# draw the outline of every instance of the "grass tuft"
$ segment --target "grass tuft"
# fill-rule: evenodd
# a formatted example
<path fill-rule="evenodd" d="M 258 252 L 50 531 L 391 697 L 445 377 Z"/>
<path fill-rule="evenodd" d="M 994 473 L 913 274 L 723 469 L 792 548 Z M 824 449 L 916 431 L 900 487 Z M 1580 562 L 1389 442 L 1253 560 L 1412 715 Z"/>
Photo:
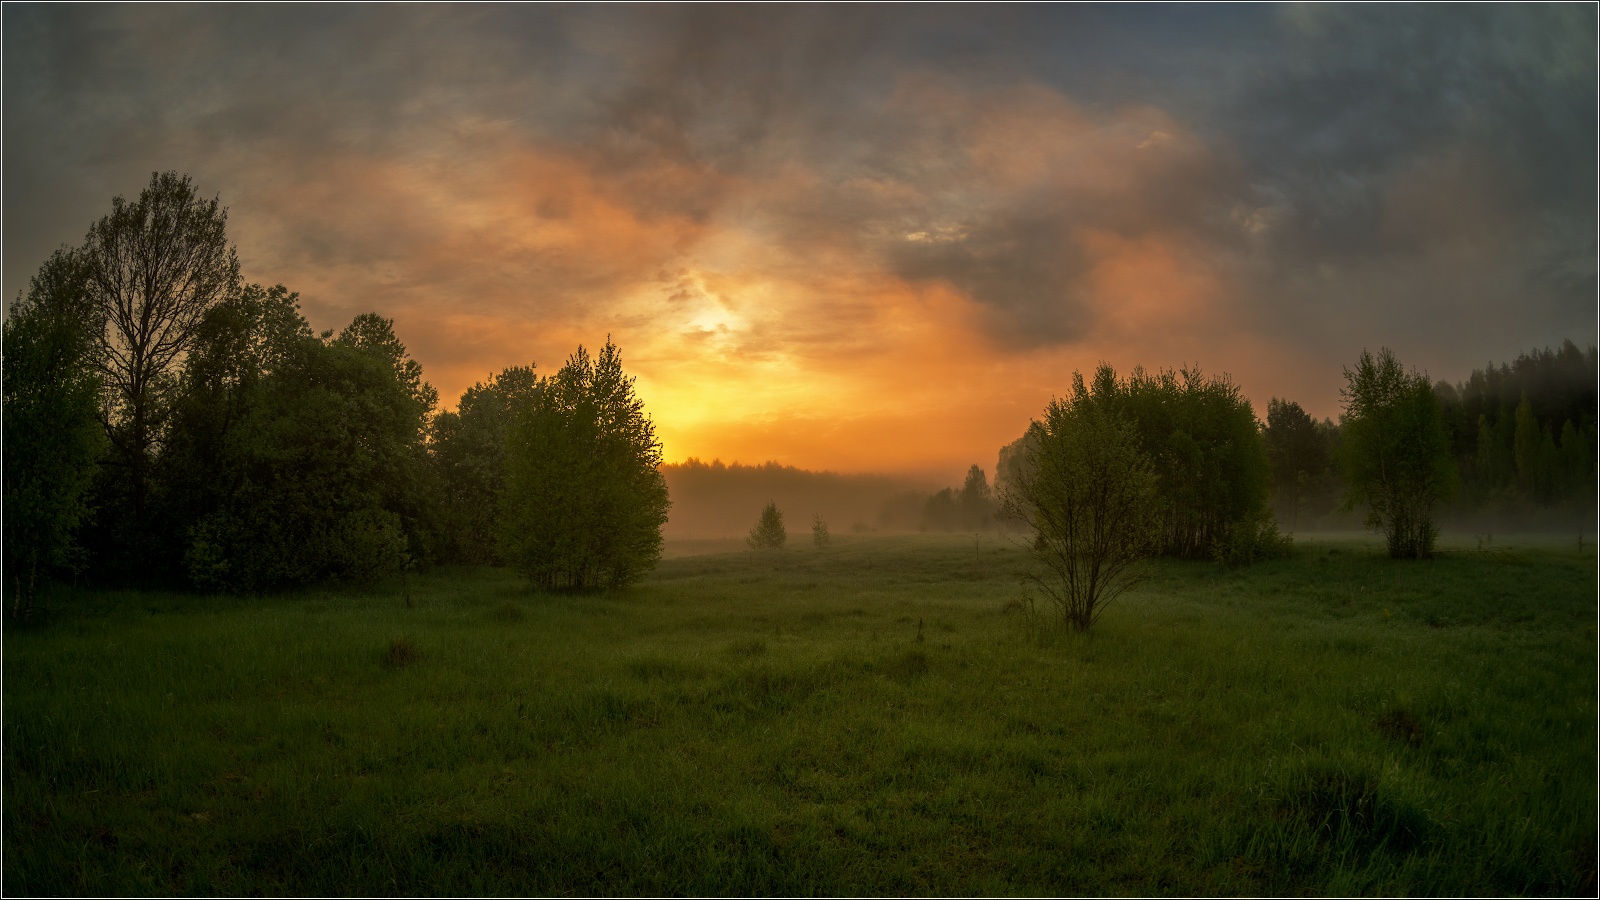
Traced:
<path fill-rule="evenodd" d="M 383 657 L 383 664 L 390 668 L 404 668 L 419 662 L 422 658 L 422 652 L 406 637 L 402 636 L 392 639 Z"/>

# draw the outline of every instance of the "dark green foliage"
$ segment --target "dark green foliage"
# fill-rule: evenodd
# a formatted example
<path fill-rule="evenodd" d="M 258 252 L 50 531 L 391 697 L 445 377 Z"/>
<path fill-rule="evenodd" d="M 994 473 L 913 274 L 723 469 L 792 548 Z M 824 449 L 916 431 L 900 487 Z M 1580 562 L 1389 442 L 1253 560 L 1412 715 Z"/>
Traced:
<path fill-rule="evenodd" d="M 116 196 L 111 213 L 91 226 L 81 252 L 87 273 L 84 287 L 104 326 L 95 358 L 105 391 L 104 423 L 113 450 L 99 500 L 109 565 L 125 569 L 141 568 L 154 548 L 148 515 L 151 491 L 149 471 L 164 440 L 168 418 L 179 399 L 182 385 L 179 367 L 195 343 L 200 324 L 212 307 L 238 294 L 240 284 L 238 257 L 226 234 L 227 211 L 215 200 L 200 199 L 188 176 L 156 172 L 134 203 Z"/>
<path fill-rule="evenodd" d="M 82 559 L 75 533 L 89 513 L 88 490 L 106 443 L 98 415 L 99 382 L 93 364 L 98 324 L 96 313 L 85 297 L 86 267 L 80 254 L 64 248 L 53 254 L 31 281 L 29 293 L 12 304 L 3 327 L 4 566 L 12 616 L 22 617 L 31 607 L 37 580 L 61 569 L 78 567 Z"/>
<path fill-rule="evenodd" d="M 451 562 L 478 564 L 500 562 L 496 549 L 496 523 L 505 482 L 507 437 L 519 410 L 535 401 L 539 381 L 532 366 L 509 368 L 465 391 L 455 411 L 441 412 L 433 421 L 432 457 L 442 490 L 440 557 Z"/>
<path fill-rule="evenodd" d="M 392 321 L 373 312 L 357 316 L 335 339 L 334 345 L 349 348 L 380 363 L 392 374 L 393 382 L 399 385 L 405 395 L 403 442 L 400 448 L 387 448 L 377 451 L 387 469 L 380 490 L 383 506 L 398 515 L 405 534 L 408 556 L 416 561 L 432 561 L 440 524 L 437 519 L 441 489 L 428 453 L 429 429 L 437 403 L 437 391 L 423 379 L 420 364 L 410 358 L 404 345 L 394 334 Z"/>
<path fill-rule="evenodd" d="M 1316 422 L 1296 403 L 1274 397 L 1269 402 L 1266 428 L 1263 435 L 1270 467 L 1275 509 L 1278 519 L 1292 529 L 1301 527 L 1303 516 L 1309 526 L 1319 514 L 1332 510 L 1337 501 L 1338 479 L 1334 458 L 1337 430 L 1332 422 Z"/>
<path fill-rule="evenodd" d="M 1149 458 L 1140 447 L 1134 424 L 1124 417 L 1119 400 L 1127 384 L 1118 382 L 1108 365 L 1097 370 L 1092 392 L 1076 372 L 1070 397 L 1051 401 L 1042 420 L 1030 429 L 1036 448 L 1022 466 L 1019 485 L 1007 498 L 1012 515 L 1030 525 L 1035 532 L 1034 554 L 1046 571 L 1032 574 L 1032 580 L 1053 602 L 1063 622 L 1076 630 L 1089 630 L 1110 602 L 1138 582 L 1141 574 L 1137 564 L 1155 549 L 1159 524 L 1158 481 Z"/>
<path fill-rule="evenodd" d="M 1593 345 L 1584 352 L 1569 340 L 1557 350 L 1543 349 L 1523 354 L 1510 364 L 1488 365 L 1455 386 L 1442 381 L 1434 385 L 1462 481 L 1458 514 L 1550 521 L 1550 512 L 1580 524 L 1592 520 L 1594 503 L 1597 351 Z"/>
<path fill-rule="evenodd" d="M 763 508 L 757 523 L 751 530 L 746 541 L 752 550 L 781 550 L 785 545 L 787 537 L 782 514 L 775 502 L 770 502 Z"/>
<path fill-rule="evenodd" d="M 1143 448 L 1158 475 L 1160 505 L 1159 547 L 1163 554 L 1183 558 L 1206 558 L 1233 541 L 1236 528 L 1258 529 L 1267 505 L 1269 470 L 1265 446 L 1251 406 L 1227 376 L 1204 378 L 1198 369 L 1166 370 L 1151 375 L 1137 368 L 1114 395 L 1121 414 L 1135 425 Z M 1108 367 L 1096 374 L 1097 381 L 1114 378 Z"/>
<path fill-rule="evenodd" d="M 1152 374 L 1138 367 L 1123 381 L 1107 365 L 1097 370 L 1092 391 L 1135 428 L 1138 447 L 1150 461 L 1157 476 L 1157 553 L 1180 558 L 1223 558 L 1245 561 L 1282 548 L 1267 504 L 1271 474 L 1266 445 L 1251 406 L 1227 376 L 1205 378 L 1198 369 L 1166 370 Z M 1028 476 L 1027 454 L 1034 439 L 1031 432 L 1002 449 L 996 478 L 1010 489 Z"/>
<path fill-rule="evenodd" d="M 425 410 L 417 385 L 404 382 L 404 349 L 383 341 L 315 338 L 297 311 L 297 296 L 279 287 L 267 291 L 254 286 L 236 303 L 224 304 L 209 321 L 190 361 L 191 390 L 173 431 L 170 475 L 176 522 L 187 522 L 184 565 L 189 578 L 199 586 L 236 591 L 262 591 L 331 580 L 361 580 L 398 570 L 419 553 L 427 501 L 420 495 L 421 425 Z M 383 331 L 366 317 L 366 338 Z"/>
<path fill-rule="evenodd" d="M 609 341 L 593 360 L 581 346 L 554 377 L 543 381 L 533 399 L 517 416 L 508 438 L 505 489 L 500 506 L 499 546 L 502 557 L 542 590 L 624 586 L 636 581 L 653 568 L 661 555 L 661 530 L 670 504 L 661 472 L 661 447 L 633 389 L 633 379 L 623 374 L 619 350 Z"/>
<path fill-rule="evenodd" d="M 1348 485 L 1347 506 L 1366 508 L 1368 525 L 1384 534 L 1392 559 L 1430 557 L 1438 533 L 1433 510 L 1455 487 L 1455 472 L 1440 406 L 1426 376 L 1405 370 L 1386 347 L 1376 358 L 1364 350 L 1355 368 L 1345 370 L 1342 455 Z"/>

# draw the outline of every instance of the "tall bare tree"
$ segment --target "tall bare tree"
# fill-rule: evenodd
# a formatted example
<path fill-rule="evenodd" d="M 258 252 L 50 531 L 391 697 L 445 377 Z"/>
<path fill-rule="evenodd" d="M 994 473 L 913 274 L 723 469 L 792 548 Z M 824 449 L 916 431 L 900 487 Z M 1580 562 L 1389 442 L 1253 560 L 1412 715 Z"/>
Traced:
<path fill-rule="evenodd" d="M 240 269 L 236 251 L 226 238 L 227 211 L 215 197 L 208 201 L 198 196 L 189 177 L 156 172 L 134 203 L 116 196 L 111 213 L 91 226 L 82 249 L 88 268 L 86 295 L 103 320 L 97 357 L 103 387 L 102 422 L 114 448 L 113 462 L 125 468 L 135 528 L 144 524 L 148 489 L 147 473 L 179 384 L 178 369 L 194 341 L 198 325 L 209 308 L 240 291 Z"/>

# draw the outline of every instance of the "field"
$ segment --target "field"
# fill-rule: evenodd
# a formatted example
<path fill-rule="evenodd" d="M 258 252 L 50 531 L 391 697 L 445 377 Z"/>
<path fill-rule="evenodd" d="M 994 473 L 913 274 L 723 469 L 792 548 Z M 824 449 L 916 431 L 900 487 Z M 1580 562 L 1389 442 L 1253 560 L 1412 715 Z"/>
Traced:
<path fill-rule="evenodd" d="M 1596 866 L 1596 559 L 1569 538 L 1458 540 L 1432 562 L 1392 563 L 1361 537 L 1302 536 L 1293 557 L 1245 568 L 1160 561 L 1146 583 L 1111 607 L 1091 637 L 1062 632 L 1023 599 L 1024 552 L 999 536 L 836 536 L 830 549 L 796 546 L 775 554 L 676 547 L 642 586 L 613 594 L 538 596 L 505 570 L 440 570 L 367 589 L 256 598 L 61 590 L 44 598 L 49 614 L 4 632 L 4 893 L 17 894 L 1498 894 L 1591 894 Z"/>

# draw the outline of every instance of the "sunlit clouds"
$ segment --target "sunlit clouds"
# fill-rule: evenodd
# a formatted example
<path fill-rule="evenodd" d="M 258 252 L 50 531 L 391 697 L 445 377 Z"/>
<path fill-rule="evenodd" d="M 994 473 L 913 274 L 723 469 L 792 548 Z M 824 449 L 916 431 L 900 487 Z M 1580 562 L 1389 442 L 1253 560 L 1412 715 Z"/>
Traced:
<path fill-rule="evenodd" d="M 335 328 L 368 309 L 389 316 L 447 405 L 476 380 L 530 360 L 548 375 L 577 346 L 616 341 L 665 442 L 666 455 L 955 477 L 972 461 L 986 466 L 1079 368 L 1194 365 L 1231 374 L 1261 411 L 1270 395 L 1292 397 L 1318 415 L 1335 415 L 1341 364 L 1380 344 L 1445 378 L 1528 347 L 1594 335 L 1594 11 L 1506 9 L 1491 17 L 1413 9 L 1405 72 L 1350 51 L 1403 40 L 1378 11 L 1264 9 L 1229 17 L 1154 9 L 1015 10 L 985 18 L 970 10 L 407 7 L 300 9 L 6 9 L 6 294 L 13 295 L 54 245 L 78 240 L 116 192 L 134 193 L 154 169 L 186 171 L 227 205 L 247 279 L 296 289 L 315 328 Z M 1512 30 L 1523 44 L 1484 41 Z"/>

